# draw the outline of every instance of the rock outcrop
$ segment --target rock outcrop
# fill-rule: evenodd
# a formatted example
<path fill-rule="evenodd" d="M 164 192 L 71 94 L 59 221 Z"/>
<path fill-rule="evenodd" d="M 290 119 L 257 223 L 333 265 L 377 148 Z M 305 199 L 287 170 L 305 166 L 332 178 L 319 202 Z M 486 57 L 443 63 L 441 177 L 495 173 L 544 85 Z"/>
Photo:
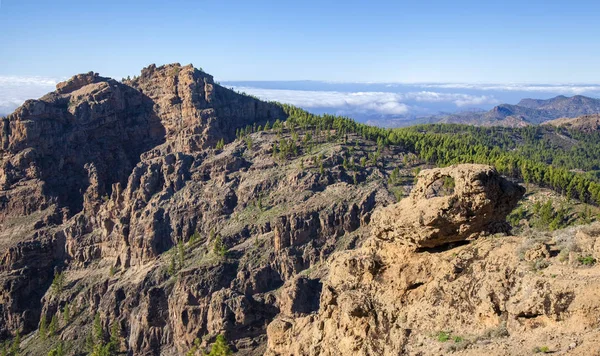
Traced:
<path fill-rule="evenodd" d="M 239 94 L 215 84 L 211 76 L 192 67 L 175 64 L 159 67 L 151 66 L 143 70 L 141 76 L 129 82 L 122 83 L 92 72 L 79 75 L 57 85 L 57 90 L 37 100 L 29 100 L 2 121 L 0 176 L 0 215 L 3 268 L 2 313 L 4 322 L 0 324 L 0 335 L 14 334 L 17 329 L 24 333 L 37 329 L 41 308 L 41 297 L 50 284 L 54 273 L 67 265 L 84 267 L 107 257 L 116 258 L 115 268 L 125 267 L 155 258 L 179 240 L 186 239 L 196 230 L 196 212 L 207 209 L 200 193 L 187 192 L 195 202 L 187 213 L 177 212 L 178 223 L 172 222 L 164 207 L 151 208 L 147 205 L 177 193 L 192 177 L 191 164 L 199 165 L 207 154 L 202 151 L 222 139 L 226 142 L 234 140 L 237 129 L 285 118 L 283 110 L 278 106 Z M 33 280 L 41 287 L 32 291 Z"/>
<path fill-rule="evenodd" d="M 440 169 L 425 170 L 419 174 L 417 183 L 411 193 L 410 197 L 378 211 L 373 218 L 373 232 L 376 237 L 383 240 L 393 240 L 419 247 L 428 248 L 465 240 L 482 233 L 507 232 L 510 227 L 506 222 L 506 216 L 515 208 L 517 203 L 524 193 L 524 188 L 501 177 L 493 167 L 482 165 L 459 165 Z"/>
<path fill-rule="evenodd" d="M 567 128 L 573 130 L 581 131 L 587 133 L 591 133 L 600 131 L 600 114 L 596 114 L 594 115 L 586 115 L 578 117 L 572 118 L 561 118 L 545 122 L 544 125 L 548 125 Z"/>

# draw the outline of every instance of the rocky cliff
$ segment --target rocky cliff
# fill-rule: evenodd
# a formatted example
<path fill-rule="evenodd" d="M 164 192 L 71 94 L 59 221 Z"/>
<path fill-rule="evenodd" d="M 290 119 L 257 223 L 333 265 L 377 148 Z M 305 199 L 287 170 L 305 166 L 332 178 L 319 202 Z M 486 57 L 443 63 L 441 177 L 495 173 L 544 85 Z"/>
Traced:
<path fill-rule="evenodd" d="M 0 222 L 2 226 L 2 296 L 0 332 L 4 337 L 37 329 L 41 314 L 55 312 L 59 305 L 70 301 L 46 295 L 54 274 L 64 269 L 94 270 L 98 264 L 124 269 L 154 260 L 179 241 L 186 241 L 194 233 L 204 233 L 217 228 L 216 220 L 238 205 L 238 199 L 227 174 L 249 166 L 244 158 L 228 155 L 220 159 L 208 156 L 206 149 L 222 139 L 227 143 L 236 138 L 236 129 L 286 118 L 281 108 L 231 91 L 214 83 L 211 76 L 192 67 L 175 64 L 161 67 L 149 66 L 133 81 L 123 83 L 91 73 L 79 75 L 57 85 L 57 90 L 37 100 L 30 100 L 2 121 L 2 161 L 0 171 L 1 193 Z M 102 293 L 106 280 L 89 286 L 96 293 Z M 212 184 L 211 197 L 200 193 Z M 89 309 L 99 307 L 82 296 Z M 64 299 L 77 297 L 64 292 Z"/>

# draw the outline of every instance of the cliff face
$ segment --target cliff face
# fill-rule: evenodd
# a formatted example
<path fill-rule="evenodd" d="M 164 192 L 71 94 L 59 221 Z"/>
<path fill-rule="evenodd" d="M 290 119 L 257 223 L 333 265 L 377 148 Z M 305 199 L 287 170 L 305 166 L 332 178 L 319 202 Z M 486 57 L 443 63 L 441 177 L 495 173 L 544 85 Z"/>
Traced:
<path fill-rule="evenodd" d="M 158 68 L 153 65 L 143 70 L 141 76 L 125 84 L 93 73 L 79 75 L 57 85 L 57 90 L 37 100 L 29 100 L 2 122 L 0 181 L 0 213 L 3 281 L 0 332 L 5 336 L 18 331 L 25 333 L 36 329 L 45 302 L 41 300 L 52 280 L 54 271 L 67 267 L 87 267 L 96 262 L 104 263 L 109 256 L 116 269 L 150 261 L 178 241 L 187 240 L 192 233 L 202 229 L 198 224 L 198 213 L 236 204 L 226 186 L 221 200 L 207 201 L 201 193 L 187 188 L 187 202 L 180 195 L 164 208 L 157 203 L 171 198 L 193 178 L 192 166 L 200 166 L 207 154 L 202 150 L 222 139 L 227 143 L 235 138 L 236 129 L 286 118 L 281 108 L 230 91 L 214 83 L 212 77 L 192 67 L 175 64 Z M 216 163 L 214 169 L 237 170 L 245 163 L 242 159 L 231 157 Z M 210 168 L 205 168 L 194 179 L 209 180 Z"/>

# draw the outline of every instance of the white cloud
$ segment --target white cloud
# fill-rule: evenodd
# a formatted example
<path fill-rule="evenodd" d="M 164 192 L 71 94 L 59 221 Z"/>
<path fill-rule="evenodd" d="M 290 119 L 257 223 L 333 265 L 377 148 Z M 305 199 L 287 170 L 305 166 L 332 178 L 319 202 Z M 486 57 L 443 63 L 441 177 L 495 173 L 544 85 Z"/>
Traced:
<path fill-rule="evenodd" d="M 384 92 L 351 92 L 268 89 L 248 87 L 232 87 L 236 90 L 250 94 L 266 100 L 273 100 L 294 105 L 305 108 L 334 108 L 340 113 L 365 113 L 387 115 L 404 115 L 416 109 L 411 103 L 450 103 L 458 107 L 500 103 L 492 96 L 483 96 L 455 93 L 443 93 L 427 91 L 400 93 Z"/>
<path fill-rule="evenodd" d="M 459 83 L 430 83 L 426 84 L 417 84 L 415 85 L 424 88 L 453 89 L 463 89 L 489 91 L 507 91 L 511 92 L 515 91 L 536 92 L 561 93 L 577 95 L 593 92 L 600 92 L 600 85 L 592 84 L 588 85 L 568 84 L 524 84 L 520 83 L 498 84 L 481 84 Z"/>
<path fill-rule="evenodd" d="M 333 91 L 316 91 L 296 90 L 274 89 L 265 89 L 246 87 L 232 87 L 238 91 L 254 95 L 265 100 L 273 100 L 298 106 L 305 108 L 336 108 L 343 112 L 375 112 L 381 114 L 401 115 L 408 113 L 409 107 L 400 101 L 395 93 L 369 92 L 355 92 L 349 93 Z"/>
<path fill-rule="evenodd" d="M 410 92 L 401 94 L 405 100 L 414 100 L 418 102 L 432 103 L 433 102 L 449 102 L 454 103 L 457 107 L 461 107 L 479 105 L 493 105 L 498 104 L 501 102 L 492 96 L 487 96 L 485 95 L 481 96 L 457 93 L 443 93 L 427 91 L 422 91 L 420 92 Z"/>
<path fill-rule="evenodd" d="M 13 111 L 27 99 L 35 99 L 55 89 L 58 80 L 54 78 L 42 77 L 7 76 L 6 76 L 0 76 L 0 114 L 8 114 Z"/>

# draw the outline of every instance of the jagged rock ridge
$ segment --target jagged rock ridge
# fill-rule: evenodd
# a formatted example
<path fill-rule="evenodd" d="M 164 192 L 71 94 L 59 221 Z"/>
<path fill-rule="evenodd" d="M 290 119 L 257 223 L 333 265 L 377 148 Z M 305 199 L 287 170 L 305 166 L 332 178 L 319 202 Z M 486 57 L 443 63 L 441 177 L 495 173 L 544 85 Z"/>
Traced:
<path fill-rule="evenodd" d="M 452 114 L 440 115 L 420 120 L 431 123 L 449 123 L 466 124 L 486 126 L 501 126 L 516 127 L 540 124 L 552 120 L 565 117 L 569 118 L 600 113 L 600 99 L 592 98 L 579 95 L 571 97 L 566 97 L 561 95 L 547 100 L 535 99 L 524 99 L 515 105 L 509 104 L 502 104 L 495 107 L 488 111 L 464 112 Z"/>

